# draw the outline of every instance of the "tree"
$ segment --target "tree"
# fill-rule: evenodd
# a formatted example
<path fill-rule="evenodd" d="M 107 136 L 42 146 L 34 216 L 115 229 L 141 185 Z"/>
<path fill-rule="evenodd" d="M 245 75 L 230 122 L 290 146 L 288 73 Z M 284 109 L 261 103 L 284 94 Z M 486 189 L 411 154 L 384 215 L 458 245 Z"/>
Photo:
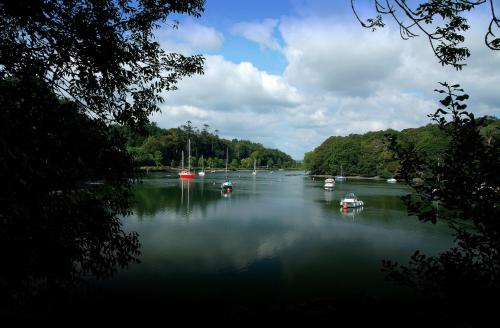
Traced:
<path fill-rule="evenodd" d="M 158 103 L 163 102 L 162 91 L 175 89 L 177 81 L 183 77 L 202 72 L 203 57 L 199 56 L 186 56 L 165 52 L 154 37 L 153 31 L 173 13 L 184 13 L 198 17 L 203 11 L 204 0 L 179 1 L 175 0 L 143 1 L 122 0 L 118 1 L 77 0 L 71 2 L 60 0 L 4 0 L 0 6 L 0 51 L 1 55 L 0 74 L 4 79 L 25 74 L 36 77 L 48 83 L 56 94 L 79 103 L 91 115 L 107 122 L 111 120 L 131 126 L 143 126 L 150 114 L 159 110 Z"/>
<path fill-rule="evenodd" d="M 40 300 L 39 307 L 46 304 L 44 296 L 58 295 L 70 287 L 75 287 L 88 275 L 102 277 L 112 275 L 118 265 L 123 267 L 137 260 L 140 247 L 136 234 L 123 232 L 120 217 L 129 213 L 131 183 L 139 177 L 131 157 L 125 150 L 125 142 L 121 133 L 112 123 L 144 128 L 151 113 L 158 110 L 163 99 L 161 92 L 175 89 L 178 79 L 202 72 L 203 57 L 166 53 L 154 37 L 154 30 L 163 23 L 175 27 L 176 22 L 167 22 L 170 14 L 186 14 L 198 17 L 203 11 L 204 0 L 159 0 L 155 1 L 113 0 L 5 0 L 0 3 L 0 160 L 2 187 L 0 194 L 0 253 L 3 262 L 0 268 L 0 313 L 6 308 L 15 310 L 33 306 L 36 299 Z M 156 129 L 152 127 L 150 132 L 157 140 Z M 137 156 L 150 156 L 137 150 Z"/>
<path fill-rule="evenodd" d="M 158 167 L 162 165 L 162 157 L 163 159 L 161 151 L 155 151 L 154 156 L 155 165 Z"/>
<path fill-rule="evenodd" d="M 463 63 L 470 55 L 469 48 L 461 46 L 465 40 L 463 33 L 469 29 L 468 21 L 465 16 L 466 13 L 483 5 L 489 5 L 491 14 L 490 21 L 484 40 L 486 46 L 493 50 L 500 50 L 500 38 L 496 37 L 494 30 L 500 28 L 500 20 L 496 17 L 494 0 L 433 0 L 423 1 L 414 7 L 404 0 L 373 0 L 373 7 L 378 16 L 364 20 L 358 15 L 355 4 L 355 0 L 351 0 L 351 6 L 356 17 L 363 27 L 374 30 L 385 26 L 383 16 L 389 16 L 399 25 L 401 37 L 406 40 L 422 34 L 427 38 L 434 53 L 442 65 L 450 65 L 460 70 L 467 64 Z"/>
<path fill-rule="evenodd" d="M 480 132 L 480 127 L 473 114 L 465 110 L 467 106 L 464 101 L 469 98 L 458 85 L 450 85 L 442 83 L 444 90 L 436 90 L 446 96 L 441 102 L 442 106 L 431 117 L 450 138 L 450 142 L 440 162 L 429 162 L 416 155 L 414 148 L 399 143 L 392 137 L 391 146 L 401 163 L 403 175 L 408 183 L 413 185 L 413 192 L 403 198 L 410 213 L 417 216 L 419 220 L 435 222 L 439 219 L 448 222 L 455 234 L 456 246 L 436 256 L 427 256 L 417 251 L 405 267 L 390 261 L 384 261 L 384 268 L 389 278 L 401 284 L 414 287 L 432 300 L 440 303 L 450 313 L 460 313 L 463 319 L 467 312 L 470 320 L 489 318 L 488 312 L 500 299 L 500 179 L 498 175 L 500 168 L 500 139 L 486 141 Z M 411 183 L 415 177 L 423 177 L 423 183 L 416 185 Z"/>
<path fill-rule="evenodd" d="M 241 160 L 241 166 L 244 168 L 249 168 L 253 167 L 253 162 L 252 158 L 248 157 L 247 157 Z"/>

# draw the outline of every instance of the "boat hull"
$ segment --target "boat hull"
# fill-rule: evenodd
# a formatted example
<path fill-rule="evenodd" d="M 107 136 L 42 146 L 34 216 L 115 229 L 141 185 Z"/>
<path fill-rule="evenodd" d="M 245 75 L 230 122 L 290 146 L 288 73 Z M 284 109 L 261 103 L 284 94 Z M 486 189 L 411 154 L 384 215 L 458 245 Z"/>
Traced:
<path fill-rule="evenodd" d="M 179 177 L 182 179 L 195 179 L 196 175 L 195 173 L 179 173 Z"/>
<path fill-rule="evenodd" d="M 340 206 L 341 206 L 344 208 L 352 208 L 363 207 L 364 205 L 363 201 L 355 200 L 341 200 L 340 202 Z"/>
<path fill-rule="evenodd" d="M 325 190 L 333 190 L 335 187 L 335 185 L 333 184 L 325 184 L 324 187 Z"/>

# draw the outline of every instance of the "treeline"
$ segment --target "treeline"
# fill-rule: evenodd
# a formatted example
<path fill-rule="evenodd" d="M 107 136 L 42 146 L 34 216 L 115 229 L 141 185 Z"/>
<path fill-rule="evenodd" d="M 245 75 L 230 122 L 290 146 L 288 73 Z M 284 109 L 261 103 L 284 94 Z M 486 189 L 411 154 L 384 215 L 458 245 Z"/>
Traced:
<path fill-rule="evenodd" d="M 226 149 L 228 149 L 229 157 L 228 164 L 231 169 L 244 168 L 253 168 L 255 158 L 257 167 L 276 168 L 292 168 L 298 165 L 290 156 L 280 150 L 266 148 L 261 144 L 245 140 L 233 139 L 229 140 L 218 137 L 218 130 L 211 131 L 209 126 L 204 124 L 202 129 L 193 126 L 189 120 L 185 125 L 175 128 L 166 129 L 160 128 L 154 123 L 148 125 L 145 133 L 140 134 L 128 128 L 121 126 L 116 126 L 127 139 L 126 147 L 128 151 L 133 157 L 136 163 L 141 166 L 165 166 L 176 167 L 181 165 L 182 151 L 185 158 L 184 163 L 187 167 L 188 147 L 188 138 L 191 142 L 191 167 L 202 167 L 202 162 L 206 168 L 220 168 L 225 167 Z"/>
<path fill-rule="evenodd" d="M 398 143 L 412 145 L 417 151 L 419 155 L 427 161 L 437 163 L 448 145 L 448 137 L 434 124 L 430 124 L 423 127 L 407 129 L 400 131 L 390 129 L 383 131 L 370 132 L 363 134 L 353 134 L 344 137 L 334 136 L 327 139 L 318 147 L 304 155 L 304 167 L 313 174 L 327 174 L 336 175 L 341 173 L 341 167 L 344 175 L 377 176 L 387 177 L 392 176 L 397 176 L 400 167 L 399 163 L 388 149 L 386 140 L 389 135 L 395 137 Z M 488 144 L 494 138 L 500 138 L 500 120 L 494 117 L 487 116 L 477 119 L 480 124 L 480 132 Z"/>

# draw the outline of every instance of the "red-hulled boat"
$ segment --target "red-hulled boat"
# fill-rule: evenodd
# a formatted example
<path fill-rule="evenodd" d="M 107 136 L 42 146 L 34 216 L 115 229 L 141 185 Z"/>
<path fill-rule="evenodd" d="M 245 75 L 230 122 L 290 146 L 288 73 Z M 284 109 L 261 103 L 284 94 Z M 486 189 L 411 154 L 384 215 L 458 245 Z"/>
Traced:
<path fill-rule="evenodd" d="M 182 151 L 182 169 L 180 173 L 179 171 L 179 177 L 182 179 L 195 179 L 196 175 L 194 172 L 191 172 L 190 152 L 190 139 L 188 139 L 188 169 L 184 169 L 184 154 Z"/>
<path fill-rule="evenodd" d="M 179 173 L 179 177 L 182 179 L 194 179 L 196 176 L 196 174 L 188 170 L 184 170 Z"/>

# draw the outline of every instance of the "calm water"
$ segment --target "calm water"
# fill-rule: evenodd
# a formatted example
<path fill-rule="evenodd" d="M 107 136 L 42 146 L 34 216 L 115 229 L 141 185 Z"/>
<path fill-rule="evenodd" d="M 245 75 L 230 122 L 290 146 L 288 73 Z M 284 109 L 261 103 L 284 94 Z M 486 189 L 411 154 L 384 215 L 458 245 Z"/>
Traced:
<path fill-rule="evenodd" d="M 355 297 L 364 293 L 381 298 L 400 297 L 404 292 L 385 280 L 380 270 L 382 259 L 405 261 L 417 249 L 432 255 L 449 247 L 452 239 L 446 226 L 420 223 L 413 217 L 408 217 L 399 197 L 409 191 L 403 184 L 388 184 L 384 181 L 349 181 L 338 183 L 334 192 L 323 191 L 323 181 L 313 181 L 298 172 L 277 171 L 273 173 L 259 172 L 255 178 L 250 173 L 236 172 L 230 174 L 235 189 L 229 196 L 222 195 L 219 188 L 225 174 L 211 174 L 193 181 L 181 181 L 175 176 L 162 173 L 148 175 L 144 181 L 136 187 L 136 203 L 133 215 L 124 219 L 125 229 L 139 232 L 142 248 L 141 264 L 131 266 L 103 284 L 107 290 L 134 293 L 135 300 L 152 296 L 174 300 L 272 300 L 320 297 Z M 354 191 L 365 203 L 365 208 L 342 213 L 338 200 L 348 191 Z"/>

